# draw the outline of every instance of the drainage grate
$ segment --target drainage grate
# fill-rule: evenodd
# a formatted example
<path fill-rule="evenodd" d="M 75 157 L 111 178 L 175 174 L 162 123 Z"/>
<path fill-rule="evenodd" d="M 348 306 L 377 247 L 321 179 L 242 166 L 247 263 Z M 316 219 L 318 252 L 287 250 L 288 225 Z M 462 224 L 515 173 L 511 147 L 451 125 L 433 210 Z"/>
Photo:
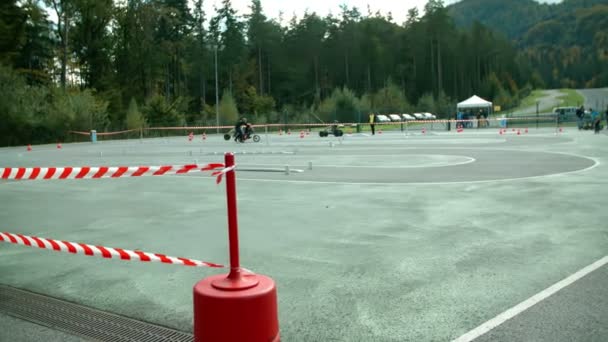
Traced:
<path fill-rule="evenodd" d="M 18 289 L 0 284 L 0 311 L 11 316 L 92 340 L 118 342 L 190 342 L 194 340 L 192 334 L 187 333 L 109 313 L 35 293 Z"/>

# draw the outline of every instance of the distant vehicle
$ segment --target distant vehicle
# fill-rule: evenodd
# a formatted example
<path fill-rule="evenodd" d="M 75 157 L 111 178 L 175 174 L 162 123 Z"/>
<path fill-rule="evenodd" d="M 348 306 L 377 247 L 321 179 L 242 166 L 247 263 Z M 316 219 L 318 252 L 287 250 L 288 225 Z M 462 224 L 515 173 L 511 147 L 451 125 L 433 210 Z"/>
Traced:
<path fill-rule="evenodd" d="M 390 114 L 388 115 L 391 120 L 391 121 L 395 122 L 399 122 L 402 121 L 402 117 L 400 115 L 396 114 Z"/>
<path fill-rule="evenodd" d="M 391 120 L 385 115 L 377 115 L 376 118 L 377 122 L 383 123 L 386 122 L 391 122 Z"/>
<path fill-rule="evenodd" d="M 559 121 L 572 121 L 577 119 L 576 115 L 577 107 L 569 106 L 567 107 L 559 107 L 553 108 L 552 114 L 556 115 L 558 117 Z"/>
<path fill-rule="evenodd" d="M 339 137 L 343 136 L 343 130 L 340 128 L 344 128 L 344 125 L 334 122 L 334 124 L 325 128 L 320 131 L 319 132 L 319 136 L 322 137 L 326 137 L 331 134 L 335 136 L 335 137 Z"/>
<path fill-rule="evenodd" d="M 418 120 L 424 120 L 426 119 L 424 115 L 420 113 L 414 113 L 413 116 Z"/>
<path fill-rule="evenodd" d="M 424 118 L 431 120 L 435 120 L 437 117 L 433 114 L 426 112 L 425 113 L 421 113 L 426 117 Z"/>
<path fill-rule="evenodd" d="M 409 114 L 404 114 L 406 113 L 402 114 L 402 116 L 405 122 L 406 121 L 413 121 L 417 119 L 413 116 Z"/>

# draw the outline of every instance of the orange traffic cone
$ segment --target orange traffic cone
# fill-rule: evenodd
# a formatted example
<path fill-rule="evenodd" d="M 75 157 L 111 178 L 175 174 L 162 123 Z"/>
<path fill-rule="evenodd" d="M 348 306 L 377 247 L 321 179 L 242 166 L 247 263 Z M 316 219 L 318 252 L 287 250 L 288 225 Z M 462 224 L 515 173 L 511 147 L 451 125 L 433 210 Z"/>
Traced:
<path fill-rule="evenodd" d="M 28 144 L 27 147 L 27 151 L 32 151 L 32 148 L 30 144 Z"/>
<path fill-rule="evenodd" d="M 61 143 L 57 143 L 57 147 L 56 145 L 57 149 L 61 149 L 62 147 Z"/>

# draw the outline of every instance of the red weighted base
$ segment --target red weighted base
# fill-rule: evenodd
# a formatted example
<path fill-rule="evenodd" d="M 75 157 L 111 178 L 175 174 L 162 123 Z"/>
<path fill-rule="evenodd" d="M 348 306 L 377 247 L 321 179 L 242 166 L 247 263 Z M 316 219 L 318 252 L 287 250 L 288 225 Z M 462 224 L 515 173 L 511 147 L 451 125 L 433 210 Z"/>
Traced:
<path fill-rule="evenodd" d="M 276 287 L 274 282 L 271 278 L 261 275 L 241 275 L 232 278 L 225 275 L 217 275 L 203 279 L 194 286 L 194 336 L 196 342 L 280 342 L 278 319 Z"/>

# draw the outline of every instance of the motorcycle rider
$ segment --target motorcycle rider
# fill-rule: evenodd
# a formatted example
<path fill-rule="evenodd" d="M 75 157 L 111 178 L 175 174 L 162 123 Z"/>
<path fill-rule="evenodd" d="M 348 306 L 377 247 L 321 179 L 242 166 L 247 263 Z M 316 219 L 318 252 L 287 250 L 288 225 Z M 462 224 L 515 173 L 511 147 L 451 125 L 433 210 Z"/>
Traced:
<path fill-rule="evenodd" d="M 235 133 L 234 137 L 235 141 L 243 141 L 246 132 L 243 130 L 243 126 L 247 127 L 247 118 L 243 117 L 239 119 L 235 125 Z"/>

